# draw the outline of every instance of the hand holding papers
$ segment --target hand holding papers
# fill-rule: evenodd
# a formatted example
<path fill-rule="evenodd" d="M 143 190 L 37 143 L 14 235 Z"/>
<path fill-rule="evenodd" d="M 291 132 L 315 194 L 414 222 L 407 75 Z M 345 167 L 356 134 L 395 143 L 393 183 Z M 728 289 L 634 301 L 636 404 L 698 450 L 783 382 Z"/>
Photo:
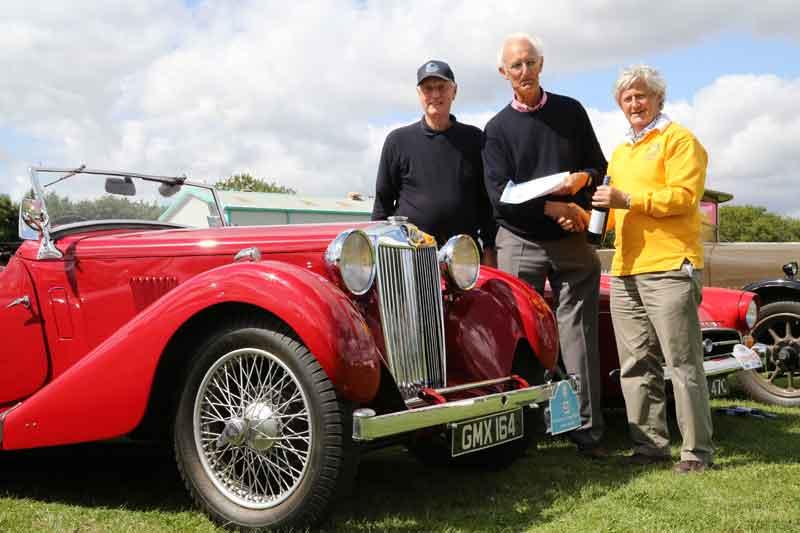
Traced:
<path fill-rule="evenodd" d="M 564 180 L 569 174 L 568 171 L 559 173 L 534 179 L 520 184 L 516 184 L 509 180 L 501 196 L 500 203 L 519 204 L 551 193 L 559 188 Z"/>

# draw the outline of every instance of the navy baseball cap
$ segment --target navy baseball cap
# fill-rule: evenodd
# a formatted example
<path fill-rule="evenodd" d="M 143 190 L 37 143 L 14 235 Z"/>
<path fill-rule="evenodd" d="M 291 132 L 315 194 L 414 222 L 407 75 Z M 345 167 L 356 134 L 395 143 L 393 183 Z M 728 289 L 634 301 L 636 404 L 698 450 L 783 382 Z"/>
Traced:
<path fill-rule="evenodd" d="M 455 83 L 454 75 L 449 65 L 443 61 L 435 60 L 428 61 L 418 68 L 417 75 L 418 85 L 425 79 L 429 77 L 436 77 L 450 81 Z"/>

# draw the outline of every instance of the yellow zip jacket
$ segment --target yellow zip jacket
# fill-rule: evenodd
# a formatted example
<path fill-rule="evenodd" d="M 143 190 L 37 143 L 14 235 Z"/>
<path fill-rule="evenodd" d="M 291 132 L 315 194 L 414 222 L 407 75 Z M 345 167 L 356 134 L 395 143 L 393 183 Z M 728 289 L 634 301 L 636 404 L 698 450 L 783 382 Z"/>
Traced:
<path fill-rule="evenodd" d="M 698 269 L 703 268 L 703 249 L 701 239 L 701 216 L 699 203 L 704 191 L 708 158 L 704 147 L 687 129 L 671 121 L 663 130 L 654 129 L 634 144 L 624 143 L 615 148 L 607 170 L 613 186 L 629 194 L 631 198 L 630 209 L 614 209 L 612 214 L 615 227 L 615 251 L 610 274 L 620 276 L 676 270 L 686 258 Z"/>

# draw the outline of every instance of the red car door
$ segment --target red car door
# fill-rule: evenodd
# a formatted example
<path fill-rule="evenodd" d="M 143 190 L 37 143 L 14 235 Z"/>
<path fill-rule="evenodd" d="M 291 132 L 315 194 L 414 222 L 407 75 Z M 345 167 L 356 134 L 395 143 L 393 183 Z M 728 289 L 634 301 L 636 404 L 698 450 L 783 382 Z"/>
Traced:
<path fill-rule="evenodd" d="M 42 386 L 47 378 L 48 366 L 48 359 L 43 335 L 42 322 L 37 299 L 30 277 L 23 263 L 16 258 L 12 258 L 5 269 L 0 272 L 0 404 L 7 403 L 30 395 Z"/>

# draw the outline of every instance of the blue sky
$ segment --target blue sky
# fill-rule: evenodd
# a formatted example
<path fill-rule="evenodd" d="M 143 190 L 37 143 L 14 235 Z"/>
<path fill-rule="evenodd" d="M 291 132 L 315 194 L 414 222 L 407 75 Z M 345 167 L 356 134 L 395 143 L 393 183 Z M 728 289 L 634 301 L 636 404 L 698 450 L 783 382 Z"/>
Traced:
<path fill-rule="evenodd" d="M 784 0 L 756 3 L 737 0 L 675 1 L 643 8 L 636 0 L 563 0 L 556 10 L 551 2 L 532 0 L 491 3 L 475 0 L 408 0 L 404 2 L 320 0 L 292 3 L 267 0 L 142 0 L 128 4 L 75 0 L 67 4 L 35 0 L 0 6 L 0 150 L 0 192 L 18 196 L 25 187 L 26 167 L 32 164 L 115 168 L 175 175 L 183 173 L 211 182 L 234 173 L 248 172 L 311 195 L 341 195 L 352 189 L 372 194 L 378 155 L 387 132 L 421 115 L 414 90 L 415 69 L 430 57 L 445 59 L 454 67 L 460 88 L 454 111 L 460 120 L 481 126 L 511 97 L 507 83 L 495 72 L 495 55 L 506 33 L 525 30 L 544 40 L 544 87 L 577 98 L 586 106 L 607 156 L 626 127 L 612 100 L 611 87 L 621 67 L 646 62 L 660 68 L 668 83 L 667 113 L 695 131 L 710 153 L 708 186 L 734 193 L 735 201 L 762 205 L 773 211 L 800 217 L 800 209 L 785 191 L 797 182 L 793 171 L 800 163 L 800 2 Z"/>
<path fill-rule="evenodd" d="M 784 37 L 763 38 L 747 33 L 728 33 L 705 38 L 700 42 L 691 46 L 677 47 L 666 52 L 653 53 L 639 57 L 632 56 L 630 63 L 644 63 L 656 66 L 668 81 L 668 97 L 672 100 L 690 100 L 699 89 L 709 85 L 720 76 L 734 74 L 774 74 L 788 78 L 800 77 L 800 43 Z M 618 65 L 555 76 L 552 80 L 553 91 L 580 95 L 584 105 L 606 110 L 614 107 L 611 92 L 613 82 L 619 73 Z"/>

